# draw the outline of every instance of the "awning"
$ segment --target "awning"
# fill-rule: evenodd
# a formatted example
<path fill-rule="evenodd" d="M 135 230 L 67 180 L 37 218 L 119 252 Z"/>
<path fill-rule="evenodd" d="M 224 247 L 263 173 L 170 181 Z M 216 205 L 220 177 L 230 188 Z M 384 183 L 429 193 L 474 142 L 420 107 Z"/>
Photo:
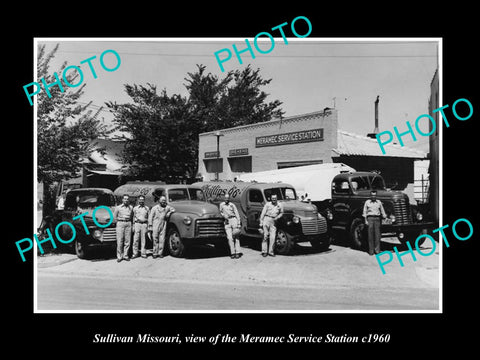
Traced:
<path fill-rule="evenodd" d="M 391 143 L 385 145 L 386 154 L 383 153 L 376 139 L 374 139 L 364 136 L 351 133 L 346 131 L 338 130 L 337 133 L 337 148 L 332 150 L 334 157 L 341 155 L 350 156 L 366 156 L 389 157 L 394 157 L 418 159 L 427 159 L 427 153 L 423 151 Z"/>
<path fill-rule="evenodd" d="M 118 176 L 123 174 L 123 173 L 118 171 L 104 170 L 93 170 L 85 169 L 90 173 L 92 173 L 102 175 L 111 175 Z M 87 176 L 89 176 L 88 174 Z"/>

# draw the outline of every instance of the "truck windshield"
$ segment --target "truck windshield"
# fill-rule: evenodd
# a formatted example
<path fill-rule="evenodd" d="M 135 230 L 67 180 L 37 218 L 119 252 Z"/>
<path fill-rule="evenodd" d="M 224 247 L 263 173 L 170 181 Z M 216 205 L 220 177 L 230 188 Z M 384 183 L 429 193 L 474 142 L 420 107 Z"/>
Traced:
<path fill-rule="evenodd" d="M 168 202 L 175 201 L 187 200 L 191 199 L 189 197 L 188 190 L 185 188 L 180 188 L 176 189 L 172 189 L 168 190 Z"/>
<path fill-rule="evenodd" d="M 369 190 L 370 188 L 370 186 L 367 177 L 362 176 L 358 176 L 356 177 L 352 177 L 350 181 L 351 183 L 352 188 L 354 191 L 363 190 Z"/>
<path fill-rule="evenodd" d="M 206 199 L 202 189 L 198 188 L 189 188 L 188 190 L 190 197 L 191 200 L 206 201 Z"/>
<path fill-rule="evenodd" d="M 101 205 L 108 206 L 115 206 L 115 200 L 113 194 L 103 193 L 98 193 L 92 192 L 90 193 L 81 193 L 69 194 L 66 199 L 65 204 L 65 208 L 71 209 L 75 209 L 79 207 L 83 209 L 86 208 L 94 208 Z"/>
<path fill-rule="evenodd" d="M 198 188 L 174 188 L 168 190 L 168 200 L 169 202 L 173 201 L 192 200 L 206 201 L 206 199 L 202 189 Z"/>
<path fill-rule="evenodd" d="M 384 179 L 380 176 L 377 175 L 375 176 L 370 177 L 371 188 L 377 190 L 384 190 L 385 188 L 385 186 Z"/>
<path fill-rule="evenodd" d="M 277 199 L 280 200 L 295 200 L 297 199 L 295 191 L 293 188 L 281 187 L 283 188 L 277 188 L 265 189 L 264 192 L 265 197 L 269 202 L 271 198 L 271 195 L 277 195 Z"/>

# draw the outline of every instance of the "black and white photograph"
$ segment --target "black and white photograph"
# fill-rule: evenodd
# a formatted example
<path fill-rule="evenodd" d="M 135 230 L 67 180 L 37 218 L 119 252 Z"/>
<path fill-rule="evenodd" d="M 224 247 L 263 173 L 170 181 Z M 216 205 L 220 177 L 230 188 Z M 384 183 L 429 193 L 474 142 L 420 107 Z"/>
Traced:
<path fill-rule="evenodd" d="M 254 311 L 441 311 L 441 273 L 438 240 L 433 232 L 439 222 L 439 151 L 438 111 L 434 122 L 418 117 L 440 107 L 441 38 L 327 39 L 291 36 L 284 38 L 265 35 L 251 39 L 36 39 L 38 78 L 29 93 L 37 90 L 37 219 L 41 246 L 36 253 L 36 311 Z M 303 24 L 303 36 L 311 25 L 307 18 L 298 18 L 294 24 Z M 140 299 L 132 287 L 144 294 Z"/>
<path fill-rule="evenodd" d="M 72 348 L 82 356 L 189 356 L 241 355 L 294 356 L 390 356 L 402 352 L 414 357 L 432 356 L 461 348 L 464 353 L 475 345 L 476 331 L 470 324 L 475 315 L 478 236 L 476 171 L 478 102 L 474 11 L 465 4 L 392 4 L 326 2 L 307 4 L 206 4 L 71 4 L 35 3 L 15 12 L 15 27 L 4 20 L 6 75 L 3 173 L 5 248 L 4 295 L 7 326 L 6 350 L 33 347 L 36 357 L 68 357 Z"/>

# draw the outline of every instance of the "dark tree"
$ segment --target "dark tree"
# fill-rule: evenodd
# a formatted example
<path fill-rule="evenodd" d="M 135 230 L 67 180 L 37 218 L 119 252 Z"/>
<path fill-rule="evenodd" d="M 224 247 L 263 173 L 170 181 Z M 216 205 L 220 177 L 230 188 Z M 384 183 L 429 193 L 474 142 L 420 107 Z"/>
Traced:
<path fill-rule="evenodd" d="M 83 93 L 84 84 L 75 89 L 67 86 L 61 79 L 64 92 L 57 86 L 52 86 L 49 90 L 51 94 L 50 99 L 44 90 L 37 95 L 37 181 L 44 183 L 44 196 L 43 213 L 49 215 L 55 207 L 54 198 L 54 187 L 57 182 L 79 176 L 82 160 L 89 155 L 95 145 L 93 141 L 101 136 L 107 135 L 107 128 L 97 118 L 101 109 L 93 113 L 88 108 L 90 104 L 81 105 L 77 102 Z M 58 45 L 47 54 L 44 44 L 39 47 L 38 56 L 37 76 L 39 80 L 45 78 L 47 85 L 55 82 L 54 72 L 50 71 L 49 64 L 58 49 Z M 68 83 L 74 83 L 79 73 L 71 72 L 67 77 Z M 62 78 L 62 72 L 68 64 L 64 63 L 57 71 L 58 77 Z"/>
<path fill-rule="evenodd" d="M 162 180 L 169 182 L 189 181 L 195 177 L 198 166 L 198 134 L 209 131 L 270 120 L 273 117 L 281 117 L 284 112 L 280 109 L 281 101 L 266 102 L 267 94 L 260 88 L 272 82 L 261 78 L 259 69 L 253 71 L 249 66 L 242 70 L 230 71 L 222 80 L 210 73 L 206 73 L 204 65 L 197 65 L 197 72 L 188 73 L 184 84 L 188 92 L 188 98 L 176 94 L 169 97 L 165 89 L 158 95 L 155 85 L 125 85 L 126 92 L 134 102 L 129 104 L 119 104 L 108 101 L 106 105 L 113 112 L 118 129 L 128 134 L 124 154 L 124 160 L 129 166 L 129 174 L 141 179 L 150 180 Z"/>

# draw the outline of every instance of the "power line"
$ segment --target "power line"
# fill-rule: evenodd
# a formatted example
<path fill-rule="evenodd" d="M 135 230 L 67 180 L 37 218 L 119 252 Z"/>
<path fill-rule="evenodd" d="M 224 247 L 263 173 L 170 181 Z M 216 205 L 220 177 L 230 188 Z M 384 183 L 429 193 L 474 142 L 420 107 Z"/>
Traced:
<path fill-rule="evenodd" d="M 435 55 L 420 54 L 422 55 L 268 55 L 269 58 L 435 58 L 437 57 L 436 53 Z M 170 54 L 148 53 L 137 53 L 117 51 L 121 55 L 148 56 L 157 56 L 161 57 L 163 56 L 167 57 L 171 56 L 182 57 L 213 57 L 215 54 L 176 54 L 168 53 Z M 58 51 L 58 53 L 91 53 L 86 51 Z"/>
<path fill-rule="evenodd" d="M 372 40 L 344 40 L 334 40 L 330 41 L 311 38 L 306 39 L 286 38 L 289 42 L 284 45 L 327 45 L 331 44 L 362 45 L 380 45 L 403 44 L 437 44 L 438 41 L 430 39 L 408 40 L 383 40 L 379 39 L 378 41 Z M 231 43 L 237 41 L 244 41 L 244 39 L 252 39 L 252 37 L 234 37 L 226 39 L 216 40 L 203 40 L 200 37 L 198 41 L 192 40 L 187 40 L 183 41 L 179 38 L 168 40 L 170 38 L 160 38 L 156 41 L 130 40 L 98 40 L 87 40 L 77 41 L 66 39 L 61 41 L 74 43 L 76 42 L 83 43 L 87 42 L 92 43 L 102 43 L 106 42 L 124 44 L 150 44 L 187 45 L 197 45 Z M 283 41 L 283 38 L 275 37 L 276 40 Z"/>

